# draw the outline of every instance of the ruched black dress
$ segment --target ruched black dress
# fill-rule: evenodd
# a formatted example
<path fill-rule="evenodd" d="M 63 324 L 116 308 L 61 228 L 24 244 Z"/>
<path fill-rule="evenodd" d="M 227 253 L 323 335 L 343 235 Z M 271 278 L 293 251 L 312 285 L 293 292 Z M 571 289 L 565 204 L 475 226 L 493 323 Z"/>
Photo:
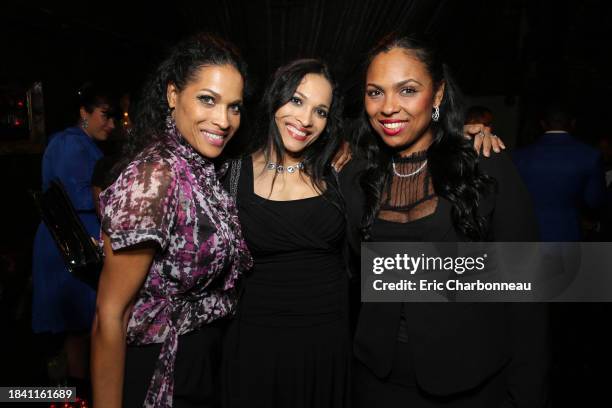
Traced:
<path fill-rule="evenodd" d="M 345 237 L 345 219 L 340 206 L 329 198 L 329 192 L 317 197 L 288 201 L 275 201 L 262 198 L 254 193 L 252 159 L 243 159 L 237 194 L 239 215 L 244 235 L 254 259 L 254 268 L 244 281 L 237 314 L 228 332 L 224 349 L 225 404 L 229 407 L 265 407 L 318 408 L 347 406 L 349 375 L 348 368 L 351 355 L 348 328 L 347 274 L 343 265 L 342 248 Z"/>

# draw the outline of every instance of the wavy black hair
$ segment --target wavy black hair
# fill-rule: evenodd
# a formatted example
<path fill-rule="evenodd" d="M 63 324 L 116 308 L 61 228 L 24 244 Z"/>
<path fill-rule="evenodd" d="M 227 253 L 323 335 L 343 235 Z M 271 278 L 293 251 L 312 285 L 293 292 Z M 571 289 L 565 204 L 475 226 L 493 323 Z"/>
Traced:
<path fill-rule="evenodd" d="M 187 38 L 172 48 L 166 59 L 162 61 L 145 83 L 136 105 L 133 122 L 134 126 L 125 146 L 122 163 L 118 166 L 119 170 L 126 165 L 140 152 L 153 143 L 163 142 L 165 135 L 166 119 L 170 111 L 167 99 L 167 88 L 169 84 L 174 84 L 180 92 L 193 80 L 202 67 L 209 66 L 230 65 L 236 68 L 243 78 L 246 88 L 247 78 L 247 66 L 237 49 L 230 43 L 218 37 L 205 33 L 198 33 Z"/>
<path fill-rule="evenodd" d="M 463 133 L 464 113 L 461 94 L 446 65 L 442 61 L 436 50 L 424 41 L 412 37 L 389 34 L 381 40 L 369 53 L 364 72 L 363 85 L 368 67 L 376 56 L 396 48 L 403 49 L 423 63 L 432 78 L 435 89 L 444 84 L 444 93 L 440 108 L 440 118 L 438 122 L 431 121 L 433 141 L 427 152 L 428 163 L 435 193 L 439 196 L 449 200 L 452 205 L 451 215 L 454 228 L 467 239 L 475 241 L 485 239 L 487 232 L 487 221 L 477 213 L 477 209 L 481 196 L 495 189 L 493 179 L 483 174 L 478 168 L 477 157 L 471 142 L 465 138 Z M 371 127 L 365 109 L 357 123 L 356 151 L 366 160 L 366 168 L 360 177 L 360 184 L 365 193 L 365 211 L 362 219 L 361 230 L 362 239 L 366 241 L 371 240 L 370 229 L 379 212 L 384 189 L 390 181 L 392 155 L 396 153 L 384 143 Z"/>
<path fill-rule="evenodd" d="M 277 110 L 290 101 L 304 77 L 309 74 L 316 74 L 321 75 L 328 80 L 332 88 L 332 101 L 329 109 L 326 126 L 321 135 L 315 141 L 305 148 L 301 156 L 304 167 L 303 171 L 311 180 L 314 187 L 321 193 L 328 187 L 335 189 L 334 183 L 328 183 L 333 179 L 331 166 L 332 160 L 340 145 L 342 124 L 343 100 L 338 85 L 334 79 L 328 66 L 323 61 L 316 59 L 298 59 L 279 68 L 273 76 L 263 95 L 251 145 L 248 149 L 249 153 L 262 149 L 267 162 L 275 152 L 277 164 L 282 165 L 285 151 L 281 135 L 276 124 L 275 117 Z"/>

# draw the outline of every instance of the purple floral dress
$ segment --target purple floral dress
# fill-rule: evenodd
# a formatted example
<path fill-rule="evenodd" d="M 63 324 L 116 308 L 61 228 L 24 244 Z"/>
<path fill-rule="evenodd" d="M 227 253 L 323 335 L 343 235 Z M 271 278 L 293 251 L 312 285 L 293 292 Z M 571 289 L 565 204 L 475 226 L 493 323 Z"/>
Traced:
<path fill-rule="evenodd" d="M 242 235 L 234 202 L 218 181 L 213 163 L 197 153 L 180 135 L 174 123 L 169 123 L 164 143 L 154 144 L 138 155 L 113 184 L 101 194 L 102 229 L 109 237 L 114 251 L 145 242 L 154 242 L 159 246 L 143 286 L 138 293 L 127 328 L 127 343 L 134 345 L 162 343 L 160 355 L 144 403 L 144 407 L 172 407 L 174 381 L 173 374 L 179 336 L 197 329 L 208 323 L 232 314 L 236 303 L 236 284 L 241 273 L 252 266 L 252 259 Z"/>

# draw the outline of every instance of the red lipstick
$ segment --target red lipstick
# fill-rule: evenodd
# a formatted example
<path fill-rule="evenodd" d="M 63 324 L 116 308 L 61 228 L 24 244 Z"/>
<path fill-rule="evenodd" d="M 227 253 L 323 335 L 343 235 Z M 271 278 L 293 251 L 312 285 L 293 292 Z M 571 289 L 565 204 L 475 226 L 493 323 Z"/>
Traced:
<path fill-rule="evenodd" d="M 380 119 L 379 122 L 384 133 L 388 136 L 394 136 L 400 133 L 406 126 L 407 122 L 406 120 L 390 119 Z"/>

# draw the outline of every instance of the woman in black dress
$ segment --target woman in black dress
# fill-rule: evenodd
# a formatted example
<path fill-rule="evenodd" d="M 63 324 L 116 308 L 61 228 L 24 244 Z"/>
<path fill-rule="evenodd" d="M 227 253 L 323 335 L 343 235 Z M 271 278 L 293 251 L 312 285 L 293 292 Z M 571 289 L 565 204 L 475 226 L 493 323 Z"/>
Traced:
<path fill-rule="evenodd" d="M 307 407 L 318 408 L 347 406 L 349 377 L 348 368 L 351 356 L 348 328 L 347 276 L 342 255 L 346 227 L 342 204 L 330 163 L 339 144 L 341 105 L 336 86 L 326 66 L 321 61 L 308 59 L 295 61 L 279 69 L 274 76 L 263 97 L 261 118 L 255 133 L 257 139 L 255 152 L 239 161 L 239 171 L 228 177 L 229 189 L 237 192 L 237 204 L 244 235 L 254 259 L 254 268 L 244 281 L 236 317 L 229 330 L 225 347 L 225 400 L 227 407 Z"/>
<path fill-rule="evenodd" d="M 537 241 L 534 218 L 527 193 L 509 159 L 503 154 L 479 160 L 471 145 L 463 136 L 459 93 L 445 66 L 430 47 L 411 38 L 390 36 L 382 40 L 370 55 L 365 81 L 364 98 L 364 113 L 358 140 L 363 156 L 363 160 L 352 160 L 341 175 L 341 184 L 346 203 L 352 246 L 357 249 L 360 241 Z M 433 406 L 464 407 L 541 407 L 546 404 L 548 355 L 546 308 L 539 304 L 399 303 L 364 303 L 361 309 L 354 343 L 356 359 L 353 369 L 353 407 L 428 407 Z"/>

